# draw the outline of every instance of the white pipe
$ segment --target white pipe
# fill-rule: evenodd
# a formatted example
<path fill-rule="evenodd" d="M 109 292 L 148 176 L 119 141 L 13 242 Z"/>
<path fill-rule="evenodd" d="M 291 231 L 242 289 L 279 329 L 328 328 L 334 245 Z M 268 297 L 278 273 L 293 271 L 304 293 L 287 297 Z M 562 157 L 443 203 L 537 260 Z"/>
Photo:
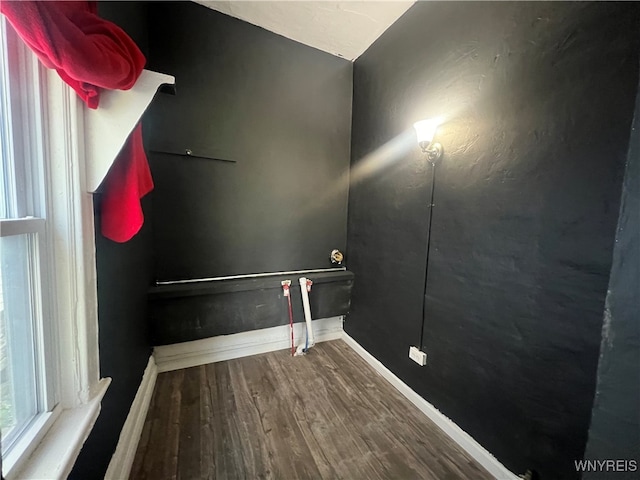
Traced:
<path fill-rule="evenodd" d="M 299 281 L 306 324 L 307 334 L 307 338 L 306 345 L 307 349 L 314 346 L 315 342 L 312 327 L 312 320 L 309 299 L 307 285 L 307 277 L 300 277 Z M 304 343 L 299 346 L 297 352 L 299 354 L 304 353 L 305 345 Z"/>

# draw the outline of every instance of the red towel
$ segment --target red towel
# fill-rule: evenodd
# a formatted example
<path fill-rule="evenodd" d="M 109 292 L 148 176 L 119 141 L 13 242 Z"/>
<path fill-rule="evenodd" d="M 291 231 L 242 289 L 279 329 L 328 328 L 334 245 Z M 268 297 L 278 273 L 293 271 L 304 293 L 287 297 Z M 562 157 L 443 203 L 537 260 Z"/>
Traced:
<path fill-rule="evenodd" d="M 96 2 L 80 1 L 15 1 L 1 0 L 0 10 L 7 18 L 19 35 L 36 54 L 46 67 L 56 69 L 65 82 L 71 86 L 87 104 L 91 108 L 97 108 L 99 101 L 99 88 L 128 90 L 133 86 L 145 65 L 145 57 L 134 42 L 120 27 L 97 16 L 96 11 Z"/>
<path fill-rule="evenodd" d="M 132 238 L 139 231 L 143 224 L 144 218 L 140 202 L 141 198 L 153 189 L 153 181 L 143 146 L 141 125 L 137 125 L 110 170 L 103 184 L 104 192 L 102 199 L 101 220 L 102 233 L 108 238 L 117 242 L 125 242 Z"/>
<path fill-rule="evenodd" d="M 0 9 L 19 35 L 35 53 L 46 67 L 56 69 L 61 78 L 72 87 L 91 109 L 98 108 L 100 88 L 127 90 L 134 86 L 145 65 L 145 58 L 135 43 L 120 27 L 97 16 L 95 1 L 18 1 L 0 0 Z M 153 188 L 148 162 L 142 144 L 141 130 L 139 125 L 133 132 L 112 166 L 104 182 L 104 197 L 102 207 L 102 232 L 104 236 L 118 242 L 128 241 L 141 228 L 143 220 L 140 198 Z"/>

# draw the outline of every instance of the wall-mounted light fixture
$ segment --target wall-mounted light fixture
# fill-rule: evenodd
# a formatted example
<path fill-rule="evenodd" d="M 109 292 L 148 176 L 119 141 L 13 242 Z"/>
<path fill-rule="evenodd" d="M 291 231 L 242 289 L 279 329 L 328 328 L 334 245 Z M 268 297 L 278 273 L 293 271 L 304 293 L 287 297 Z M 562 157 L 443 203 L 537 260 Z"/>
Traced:
<path fill-rule="evenodd" d="M 436 131 L 442 120 L 438 118 L 423 120 L 414 123 L 414 127 L 418 143 L 422 151 L 432 165 L 432 176 L 429 209 L 428 236 L 426 250 L 426 259 L 422 305 L 422 317 L 419 348 L 410 346 L 409 357 L 422 366 L 426 364 L 426 354 L 423 350 L 424 331 L 426 315 L 426 300 L 428 276 L 431 236 L 431 232 L 434 204 L 436 163 L 442 156 L 443 152 L 443 148 L 441 144 L 433 141 Z"/>
<path fill-rule="evenodd" d="M 440 159 L 443 153 L 443 149 L 441 144 L 433 141 L 438 126 L 442 123 L 442 119 L 438 118 L 427 119 L 416 122 L 413 126 L 416 132 L 418 143 L 423 153 L 425 153 L 430 162 L 434 163 Z"/>

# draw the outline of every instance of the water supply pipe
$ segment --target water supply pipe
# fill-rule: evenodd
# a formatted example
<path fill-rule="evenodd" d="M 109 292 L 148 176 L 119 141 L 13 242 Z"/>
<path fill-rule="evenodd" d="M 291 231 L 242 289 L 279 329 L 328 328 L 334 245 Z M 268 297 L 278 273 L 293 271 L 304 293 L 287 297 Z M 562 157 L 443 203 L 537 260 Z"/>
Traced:
<path fill-rule="evenodd" d="M 306 325 L 306 334 L 307 332 L 305 343 L 299 345 L 296 354 L 305 354 L 307 349 L 315 345 L 315 341 L 312 328 L 312 320 L 309 299 L 309 294 L 313 282 L 305 277 L 300 277 L 299 280 Z"/>
<path fill-rule="evenodd" d="M 288 302 L 289 322 L 290 328 L 291 352 L 291 356 L 295 356 L 294 338 L 293 315 L 291 297 L 290 292 L 291 280 L 282 280 L 281 284 L 283 288 L 283 295 L 287 298 Z"/>

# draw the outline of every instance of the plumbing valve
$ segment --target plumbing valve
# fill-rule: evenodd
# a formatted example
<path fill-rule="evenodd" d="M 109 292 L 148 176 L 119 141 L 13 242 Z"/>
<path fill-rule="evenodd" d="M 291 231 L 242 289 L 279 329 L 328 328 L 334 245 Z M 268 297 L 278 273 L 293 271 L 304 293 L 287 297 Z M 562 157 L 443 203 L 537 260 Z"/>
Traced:
<path fill-rule="evenodd" d="M 344 257 L 342 253 L 338 249 L 334 249 L 331 253 L 330 258 L 332 264 L 336 264 L 341 265 L 343 261 Z"/>
<path fill-rule="evenodd" d="M 284 297 L 289 297 L 290 295 L 290 290 L 291 280 L 282 280 L 281 283 L 283 289 L 283 293 Z"/>

